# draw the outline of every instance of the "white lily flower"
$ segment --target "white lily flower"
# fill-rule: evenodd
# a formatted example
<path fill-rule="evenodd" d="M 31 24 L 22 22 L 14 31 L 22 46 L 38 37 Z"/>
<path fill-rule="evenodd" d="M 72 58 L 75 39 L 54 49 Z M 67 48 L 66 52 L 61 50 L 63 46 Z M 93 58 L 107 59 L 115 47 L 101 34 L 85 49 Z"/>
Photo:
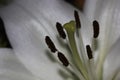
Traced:
<path fill-rule="evenodd" d="M 29 72 L 25 71 L 25 75 L 19 75 L 23 77 L 23 79 L 36 80 L 74 80 L 78 79 L 87 80 L 101 80 L 102 77 L 104 80 L 110 80 L 112 76 L 114 76 L 114 71 L 118 69 L 118 71 L 120 66 L 119 61 L 119 56 L 118 56 L 120 44 L 119 37 L 120 34 L 119 29 L 119 5 L 120 1 L 118 0 L 109 0 L 111 1 L 104 0 L 107 2 L 103 2 L 103 8 L 97 7 L 95 11 L 93 11 L 93 15 L 86 15 L 90 17 L 89 19 L 85 18 L 84 14 L 80 13 L 81 23 L 82 26 L 79 35 L 82 35 L 82 39 L 80 36 L 80 41 L 84 40 L 83 41 L 80 48 L 82 51 L 83 57 L 81 62 L 80 63 L 79 56 L 79 55 L 82 56 L 80 50 L 79 49 L 76 57 L 74 53 L 76 51 L 74 50 L 73 50 L 75 46 L 74 42 L 70 41 L 69 37 L 67 41 L 63 40 L 59 38 L 58 33 L 55 27 L 56 22 L 59 22 L 63 24 L 70 21 L 70 20 L 74 20 L 73 12 L 75 8 L 61 0 L 28 0 L 16 0 L 8 6 L 0 9 L 1 13 L 0 14 L 1 15 L 4 21 L 6 30 L 14 51 L 16 55 Z M 92 19 L 97 19 L 100 23 L 100 34 L 98 38 L 99 47 L 98 47 L 97 51 L 93 50 L 94 54 L 98 54 L 99 55 L 94 57 L 98 58 L 98 62 L 96 66 L 94 66 L 93 60 L 89 60 L 86 56 L 86 49 L 83 48 L 87 45 L 91 45 L 91 40 L 93 32 L 92 31 L 92 27 L 91 22 L 93 22 L 88 20 L 94 20 Z M 45 41 L 45 39 L 46 35 L 50 37 L 54 43 L 57 49 L 65 55 L 69 62 L 67 67 L 63 66 L 56 55 L 58 51 L 54 54 L 50 53 L 50 52 L 47 47 Z M 77 48 L 74 49 L 78 49 L 79 45 L 79 40 L 76 34 L 75 39 L 77 44 Z M 90 11 L 87 12 L 88 7 L 91 7 L 91 4 L 86 6 L 85 12 L 89 14 Z M 14 77 L 15 77 L 20 74 L 19 73 L 15 73 L 15 75 L 13 71 L 13 75 L 8 75 Z M 102 66 L 104 66 L 104 71 L 103 77 L 102 74 Z M 21 77 L 18 76 L 15 80 L 21 80 Z M 85 62 L 83 66 L 79 65 L 83 62 Z M 14 69 L 17 69 L 22 66 L 18 66 Z M 109 56 L 107 58 L 106 56 L 109 52 Z M 18 64 L 22 65 L 19 62 L 15 62 Z M 3 76 L 3 77 L 7 75 L 6 72 Z M 71 50 L 73 54 L 71 58 Z M 11 55 L 10 53 L 10 57 L 14 56 L 13 54 Z M 54 57 L 54 60 L 50 58 L 50 57 Z M 74 61 L 70 59 L 74 57 Z M 91 68 L 95 67 L 95 71 Z M 20 69 L 21 74 L 24 69 L 22 70 Z M 70 48 L 67 48 L 69 44 Z M 102 5 L 102 1 L 100 1 L 101 3 Z M 68 32 L 68 36 L 67 36 L 68 38 L 69 34 Z M 12 63 L 13 59 L 10 63 Z M 9 78 L 10 80 L 13 78 Z M 97 63 L 96 59 L 94 59 L 95 60 Z M 119 78 L 116 79 L 119 80 Z M 70 42 L 71 44 L 68 43 Z M 117 74 L 116 75 L 119 77 Z"/>

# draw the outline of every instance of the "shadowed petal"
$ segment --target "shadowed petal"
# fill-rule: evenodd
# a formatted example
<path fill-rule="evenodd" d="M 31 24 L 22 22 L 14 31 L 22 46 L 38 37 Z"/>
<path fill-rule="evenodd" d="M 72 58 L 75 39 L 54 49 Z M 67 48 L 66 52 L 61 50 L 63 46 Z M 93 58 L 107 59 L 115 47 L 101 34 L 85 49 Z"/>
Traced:
<path fill-rule="evenodd" d="M 20 64 L 20 62 L 15 55 L 11 49 L 3 48 L 1 48 L 0 51 L 0 80 L 36 80 L 38 79 L 34 77 L 25 67 L 21 62 Z"/>

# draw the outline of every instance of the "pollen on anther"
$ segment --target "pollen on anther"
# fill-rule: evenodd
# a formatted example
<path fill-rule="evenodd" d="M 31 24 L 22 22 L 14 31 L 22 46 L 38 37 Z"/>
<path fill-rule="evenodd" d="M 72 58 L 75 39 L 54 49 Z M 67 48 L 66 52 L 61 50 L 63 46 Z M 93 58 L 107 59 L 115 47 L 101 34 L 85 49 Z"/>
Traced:
<path fill-rule="evenodd" d="M 96 38 L 99 36 L 99 24 L 96 20 L 94 21 L 93 22 L 93 29 L 94 33 L 93 37 Z"/>
<path fill-rule="evenodd" d="M 76 23 L 76 27 L 78 28 L 81 28 L 81 24 L 79 16 L 77 11 L 75 9 L 74 14 L 75 19 Z"/>
<path fill-rule="evenodd" d="M 54 44 L 48 35 L 47 37 L 46 35 L 45 40 L 45 41 L 47 45 L 51 51 L 51 52 L 55 53 L 57 50 Z"/>
<path fill-rule="evenodd" d="M 66 35 L 61 24 L 58 22 L 57 21 L 56 26 L 57 30 L 61 38 L 62 37 L 64 40 L 66 37 Z"/>
<path fill-rule="evenodd" d="M 63 65 L 67 67 L 69 64 L 68 60 L 67 59 L 64 55 L 63 53 L 59 52 L 58 51 L 58 56 L 59 60 L 63 63 Z"/>
<path fill-rule="evenodd" d="M 86 46 L 86 47 L 88 58 L 91 59 L 93 58 L 92 51 L 89 45 Z"/>

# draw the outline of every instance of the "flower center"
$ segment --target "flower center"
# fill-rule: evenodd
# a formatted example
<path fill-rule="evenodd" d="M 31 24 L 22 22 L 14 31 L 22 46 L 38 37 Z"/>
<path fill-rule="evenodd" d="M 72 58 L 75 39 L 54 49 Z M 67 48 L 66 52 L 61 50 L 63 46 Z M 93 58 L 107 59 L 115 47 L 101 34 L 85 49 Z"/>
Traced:
<path fill-rule="evenodd" d="M 94 21 L 93 22 L 93 40 L 91 46 L 90 45 L 86 45 L 86 49 L 85 50 L 84 45 L 81 33 L 81 25 L 79 16 L 77 11 L 74 11 L 74 14 L 75 20 L 69 21 L 71 22 L 66 23 L 62 26 L 59 22 L 56 23 L 56 27 L 59 34 L 61 38 L 67 40 L 69 47 L 71 51 L 71 57 L 73 61 L 73 63 L 71 62 L 70 61 L 64 54 L 57 49 L 52 41 L 49 36 L 46 36 L 45 39 L 46 43 L 48 47 L 51 51 L 52 52 L 56 54 L 57 54 L 58 60 L 66 67 L 70 70 L 71 76 L 74 76 L 70 79 L 75 80 L 103 80 L 103 65 L 104 61 L 101 63 L 97 63 L 102 65 L 101 66 L 101 67 L 95 65 L 94 59 L 94 55 L 93 54 L 96 49 L 97 51 L 97 46 L 98 42 L 97 39 L 99 35 L 99 24 L 96 20 Z M 78 44 L 76 39 L 79 39 L 79 43 Z M 79 45 L 79 46 L 76 45 L 80 44 Z M 78 50 L 79 49 L 81 50 Z"/>
<path fill-rule="evenodd" d="M 70 67 L 74 69 L 73 70 L 75 69 L 75 71 L 72 72 L 76 74 L 75 75 L 80 79 L 85 80 L 93 80 L 94 78 L 94 76 L 92 76 L 96 73 L 93 72 L 93 61 L 92 63 L 93 59 L 92 61 L 93 58 L 92 51 L 90 47 L 90 45 L 88 45 L 87 44 L 86 49 L 85 51 L 84 46 L 81 33 L 80 28 L 81 30 L 81 25 L 78 13 L 76 10 L 74 13 L 75 19 L 75 21 L 73 21 L 73 20 L 63 25 L 63 28 L 62 25 L 58 22 L 56 23 L 56 27 L 59 34 L 61 38 L 66 39 L 66 34 L 67 32 L 67 40 L 72 53 L 72 57 L 74 62 L 74 64 L 70 63 L 63 53 L 59 51 L 58 50 L 55 46 L 53 42 L 52 41 L 49 36 L 46 36 L 45 39 L 46 43 L 48 47 L 51 51 L 52 52 L 57 54 L 58 55 L 58 59 L 60 60 L 63 65 L 67 67 L 68 66 L 72 66 Z M 94 34 L 94 38 L 97 38 L 99 34 L 99 26 L 97 21 L 94 21 L 93 24 Z M 82 52 L 79 53 L 77 45 L 76 46 L 75 32 L 77 33 L 80 41 L 80 51 Z M 88 57 L 86 57 L 86 51 L 87 49 L 87 53 Z M 81 53 L 81 57 L 79 54 Z M 76 73 L 77 71 L 77 75 Z M 66 33 L 65 32 L 66 30 Z"/>

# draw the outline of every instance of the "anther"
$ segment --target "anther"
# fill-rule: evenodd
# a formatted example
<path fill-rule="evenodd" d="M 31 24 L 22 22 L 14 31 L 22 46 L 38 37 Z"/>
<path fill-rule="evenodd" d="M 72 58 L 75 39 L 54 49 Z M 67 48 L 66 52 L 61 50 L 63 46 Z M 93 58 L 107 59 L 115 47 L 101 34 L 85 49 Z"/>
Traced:
<path fill-rule="evenodd" d="M 55 53 L 57 50 L 54 44 L 48 35 L 47 37 L 46 35 L 45 40 L 45 41 L 47 45 L 51 51 L 51 52 Z"/>
<path fill-rule="evenodd" d="M 4 23 L 1 17 L 0 18 L 0 46 L 3 47 L 12 48 L 12 47 L 10 43 L 6 34 L 5 27 Z"/>
<path fill-rule="evenodd" d="M 74 14 L 75 19 L 76 23 L 76 27 L 78 28 L 81 28 L 81 25 L 79 16 L 77 11 L 75 9 Z"/>
<path fill-rule="evenodd" d="M 57 30 L 61 38 L 62 37 L 64 40 L 66 37 L 66 35 L 61 24 L 58 22 L 57 21 L 56 26 Z"/>
<path fill-rule="evenodd" d="M 96 38 L 99 36 L 99 24 L 96 20 L 94 21 L 93 22 L 93 27 L 94 33 L 93 37 Z"/>
<path fill-rule="evenodd" d="M 91 59 L 93 58 L 92 51 L 89 45 L 86 46 L 86 47 L 88 58 Z"/>
<path fill-rule="evenodd" d="M 67 67 L 69 64 L 68 60 L 67 59 L 64 55 L 63 53 L 59 52 L 58 51 L 58 56 L 59 60 L 63 63 L 63 65 Z"/>

